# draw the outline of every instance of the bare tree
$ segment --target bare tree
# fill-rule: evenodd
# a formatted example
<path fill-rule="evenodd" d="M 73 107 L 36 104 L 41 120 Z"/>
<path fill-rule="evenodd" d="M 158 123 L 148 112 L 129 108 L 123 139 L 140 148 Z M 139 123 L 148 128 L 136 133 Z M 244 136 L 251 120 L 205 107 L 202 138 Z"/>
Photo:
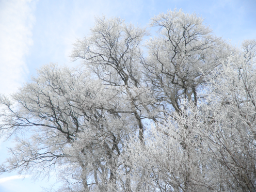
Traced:
<path fill-rule="evenodd" d="M 221 64 L 222 59 L 228 54 L 228 48 L 222 40 L 211 34 L 211 30 L 203 24 L 203 19 L 194 14 L 190 15 L 177 10 L 164 14 L 160 14 L 152 19 L 151 26 L 155 27 L 159 27 L 159 36 L 153 38 L 148 41 L 147 46 L 149 55 L 144 64 L 147 82 L 154 91 L 155 97 L 159 100 L 172 106 L 175 111 L 179 111 L 182 98 L 193 101 L 196 106 L 198 102 L 198 94 L 202 85 L 205 81 L 204 77 Z"/>
<path fill-rule="evenodd" d="M 99 191 L 103 192 L 108 191 L 166 191 L 255 191 L 256 184 L 255 149 L 256 136 L 255 123 L 255 69 L 256 43 L 252 40 L 245 41 L 241 50 L 237 50 L 212 34 L 209 28 L 203 25 L 203 20 L 199 17 L 174 10 L 156 17 L 152 19 L 151 26 L 159 28 L 159 35 L 147 41 L 144 47 L 142 42 L 147 34 L 145 29 L 126 24 L 120 19 L 97 19 L 95 27 L 91 31 L 91 35 L 75 43 L 72 59 L 81 59 L 84 65 L 76 69 L 61 68 L 56 65 L 48 65 L 39 70 L 38 75 L 11 97 L 1 96 L 0 102 L 4 108 L 1 114 L 0 128 L 2 135 L 16 140 L 16 146 L 10 149 L 11 156 L 1 166 L 1 172 L 9 172 L 15 170 L 32 173 L 36 176 L 44 176 L 55 170 L 64 186 L 57 191 Z"/>

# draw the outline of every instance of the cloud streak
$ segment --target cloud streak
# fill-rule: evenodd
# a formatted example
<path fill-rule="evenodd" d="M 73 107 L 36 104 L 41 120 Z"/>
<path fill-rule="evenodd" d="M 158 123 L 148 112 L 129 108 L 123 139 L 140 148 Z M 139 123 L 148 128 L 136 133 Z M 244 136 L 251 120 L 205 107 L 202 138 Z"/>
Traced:
<path fill-rule="evenodd" d="M 19 179 L 22 179 L 30 177 L 30 175 L 13 175 L 15 176 L 3 177 L 5 178 L 0 178 L 0 184 L 3 183 L 7 182 L 8 181 Z"/>
<path fill-rule="evenodd" d="M 29 53 L 29 48 L 32 44 L 32 30 L 33 24 L 35 20 L 33 14 L 34 1 L 26 0 L 14 1 L 16 0 L 10 0 L 8 1 L 0 1 L 0 43 L 1 41 L 0 48 L 0 93 L 10 94 L 17 90 L 17 89 L 21 84 L 24 80 L 24 74 L 27 75 L 27 69 L 25 61 L 25 55 Z"/>

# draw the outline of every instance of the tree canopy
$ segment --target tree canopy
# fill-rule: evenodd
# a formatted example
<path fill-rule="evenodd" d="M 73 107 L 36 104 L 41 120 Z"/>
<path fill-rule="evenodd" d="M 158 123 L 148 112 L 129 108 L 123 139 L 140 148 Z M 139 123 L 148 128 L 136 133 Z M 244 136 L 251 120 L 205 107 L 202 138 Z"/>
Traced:
<path fill-rule="evenodd" d="M 47 65 L 38 70 L 38 75 L 11 97 L 1 96 L 0 101 L 3 108 L 1 115 L 0 128 L 2 135 L 16 141 L 16 146 L 10 149 L 10 156 L 1 166 L 1 173 L 17 170 L 21 173 L 28 172 L 38 177 L 47 175 L 53 171 L 57 173 L 63 186 L 55 191 L 68 192 L 97 191 L 102 192 L 111 191 L 124 191 L 128 192 L 147 191 L 181 192 L 202 191 L 248 191 L 252 192 L 256 190 L 256 82 L 256 40 L 245 40 L 240 50 L 212 34 L 211 30 L 203 24 L 203 19 L 194 14 L 189 14 L 175 10 L 154 17 L 149 26 L 159 29 L 157 36 L 151 36 L 148 29 L 137 27 L 118 18 L 107 19 L 103 17 L 96 20 L 89 36 L 76 42 L 71 56 L 73 60 L 81 60 L 82 66 L 72 69 L 52 64 Z"/>

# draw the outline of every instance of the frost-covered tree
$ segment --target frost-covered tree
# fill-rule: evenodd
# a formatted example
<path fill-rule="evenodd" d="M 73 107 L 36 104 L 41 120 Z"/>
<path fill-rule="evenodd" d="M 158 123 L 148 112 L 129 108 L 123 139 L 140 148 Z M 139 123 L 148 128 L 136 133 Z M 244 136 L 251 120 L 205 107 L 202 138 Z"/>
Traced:
<path fill-rule="evenodd" d="M 122 148 L 122 139 L 128 127 L 133 127 L 133 121 L 128 118 L 118 116 L 118 114 L 113 114 L 111 109 L 118 109 L 121 101 L 117 98 L 121 95 L 113 88 L 105 89 L 101 83 L 97 81 L 89 79 L 88 74 L 66 69 L 58 69 L 57 66 L 52 65 L 42 68 L 39 72 L 38 78 L 34 78 L 32 83 L 28 84 L 16 94 L 12 98 L 12 102 L 3 97 L 1 101 L 6 107 L 2 114 L 3 120 L 1 126 L 1 130 L 6 132 L 10 135 L 24 133 L 24 137 L 16 137 L 17 144 L 15 148 L 11 150 L 13 156 L 8 161 L 8 165 L 1 168 L 4 171 L 10 171 L 17 168 L 20 172 L 26 171 L 30 171 L 37 174 L 42 174 L 46 173 L 54 168 L 61 170 L 65 170 L 61 175 L 62 177 L 66 175 L 74 182 L 76 182 L 81 190 L 88 187 L 93 184 L 87 182 L 88 177 L 94 176 L 94 183 L 105 182 L 114 180 L 115 174 L 115 158 L 119 155 Z"/>
<path fill-rule="evenodd" d="M 205 82 L 204 76 L 212 72 L 213 69 L 221 65 L 222 60 L 228 55 L 228 47 L 221 39 L 214 36 L 209 28 L 203 24 L 203 19 L 193 14 L 191 15 L 184 13 L 180 10 L 158 15 L 152 19 L 151 26 L 159 28 L 159 36 L 154 37 L 147 42 L 148 53 L 149 55 L 146 59 L 143 66 L 144 66 L 146 75 L 146 80 L 154 91 L 154 96 L 168 106 L 167 109 L 171 105 L 176 111 L 180 110 L 181 99 L 187 99 L 197 105 L 200 89 Z"/>
<path fill-rule="evenodd" d="M 36 176 L 44 176 L 55 170 L 63 186 L 58 191 L 74 192 L 85 191 L 153 191 L 187 191 L 255 191 L 256 183 L 256 160 L 255 147 L 256 143 L 255 114 L 255 69 L 256 43 L 252 40 L 245 41 L 241 50 L 234 48 L 212 34 L 210 29 L 203 24 L 203 20 L 195 15 L 191 15 L 175 10 L 158 16 L 152 19 L 151 26 L 159 28 L 159 35 L 146 40 L 148 33 L 145 29 L 126 24 L 122 19 L 97 19 L 90 36 L 76 42 L 71 57 L 82 61 L 82 67 L 75 69 L 62 68 L 53 64 L 42 67 L 34 78 L 10 98 L 2 96 L 0 100 L 3 108 L 0 125 L 1 133 L 11 139 L 15 139 L 17 145 L 10 150 L 10 157 L 1 166 L 1 172 L 9 172 L 15 170 L 32 173 Z"/>
<path fill-rule="evenodd" d="M 134 163 L 133 174 L 137 177 L 144 176 L 144 192 L 149 188 L 152 191 L 255 191 L 256 187 L 256 167 L 255 106 L 254 102 L 255 96 L 255 55 L 256 51 L 255 40 L 250 40 L 243 43 L 242 50 L 233 50 L 232 53 L 222 65 L 221 69 L 216 69 L 212 74 L 215 78 L 208 79 L 210 86 L 205 88 L 204 92 L 207 96 L 205 101 L 196 106 L 189 100 L 181 103 L 180 112 L 176 113 L 165 122 L 152 127 L 149 132 L 146 146 L 140 145 L 137 139 L 129 142 L 129 146 L 133 149 L 123 157 L 124 159 L 128 157 L 132 158 Z M 143 175 L 141 170 L 147 173 Z"/>
<path fill-rule="evenodd" d="M 126 25 L 121 19 L 113 19 L 107 20 L 103 18 L 96 20 L 96 26 L 92 29 L 92 33 L 89 37 L 77 42 L 74 49 L 72 56 L 75 59 L 80 58 L 84 60 L 84 64 L 103 82 L 106 87 L 117 87 L 123 89 L 124 87 L 123 93 L 129 101 L 129 103 L 127 107 L 134 116 L 138 122 L 140 139 L 143 140 L 143 131 L 142 118 L 147 114 L 143 114 L 142 108 L 148 104 L 148 99 L 144 99 L 144 97 L 149 97 L 144 93 L 145 91 L 142 80 L 142 71 L 140 63 L 140 60 L 142 56 L 140 44 L 145 33 L 144 29 L 137 28 L 131 25 Z"/>

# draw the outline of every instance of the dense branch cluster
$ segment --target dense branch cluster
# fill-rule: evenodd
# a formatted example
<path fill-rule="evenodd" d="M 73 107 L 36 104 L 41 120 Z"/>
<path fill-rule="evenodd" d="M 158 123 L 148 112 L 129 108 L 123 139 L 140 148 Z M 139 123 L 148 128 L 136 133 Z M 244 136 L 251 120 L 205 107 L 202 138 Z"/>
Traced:
<path fill-rule="evenodd" d="M 122 19 L 97 19 L 95 27 L 91 31 L 91 35 L 75 43 L 71 58 L 75 60 L 80 59 L 84 65 L 76 69 L 62 68 L 53 64 L 45 66 L 38 71 L 38 76 L 34 78 L 10 98 L 1 95 L 0 101 L 2 106 L 0 129 L 3 135 L 16 141 L 16 146 L 10 149 L 10 157 L 1 166 L 1 173 L 17 170 L 21 173 L 28 172 L 38 176 L 44 176 L 55 170 L 64 186 L 56 190 L 61 192 L 116 191 L 132 192 L 143 191 L 183 192 L 214 191 L 256 191 L 256 60 L 256 40 L 248 40 L 244 42 L 241 49 L 236 49 L 211 33 L 210 29 L 203 24 L 203 20 L 195 15 L 186 14 L 181 11 L 174 10 L 153 18 L 150 26 L 159 28 L 158 36 L 148 38 L 148 30 L 126 24 Z"/>

